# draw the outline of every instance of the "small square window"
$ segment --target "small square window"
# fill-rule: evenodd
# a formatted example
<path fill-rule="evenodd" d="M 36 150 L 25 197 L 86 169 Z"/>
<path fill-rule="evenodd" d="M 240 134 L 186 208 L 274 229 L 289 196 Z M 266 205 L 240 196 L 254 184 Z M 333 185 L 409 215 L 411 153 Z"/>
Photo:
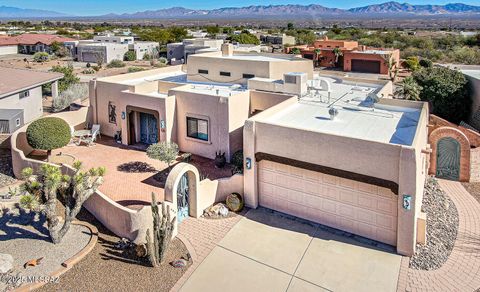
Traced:
<path fill-rule="evenodd" d="M 203 69 L 199 69 L 198 72 L 200 74 L 208 74 L 208 70 Z"/>
<path fill-rule="evenodd" d="M 231 72 L 220 71 L 220 76 L 229 76 L 227 77 L 231 76 Z"/>
<path fill-rule="evenodd" d="M 253 78 L 256 76 L 253 74 L 248 74 L 244 73 L 243 76 L 243 78 L 248 79 Z"/>
<path fill-rule="evenodd" d="M 24 92 L 20 92 L 20 98 L 24 98 L 30 96 L 30 92 L 28 91 L 22 91 Z"/>

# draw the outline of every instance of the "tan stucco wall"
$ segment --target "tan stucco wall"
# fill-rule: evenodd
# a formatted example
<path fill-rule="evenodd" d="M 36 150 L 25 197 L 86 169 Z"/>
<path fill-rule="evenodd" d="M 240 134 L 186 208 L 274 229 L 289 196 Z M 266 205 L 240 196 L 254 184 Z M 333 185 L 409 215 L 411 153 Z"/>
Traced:
<path fill-rule="evenodd" d="M 207 81 L 229 83 L 237 83 L 246 84 L 248 80 L 243 78 L 242 74 L 253 74 L 257 77 L 277 79 L 283 79 L 283 74 L 291 72 L 302 72 L 307 73 L 310 80 L 313 76 L 313 65 L 311 61 L 307 59 L 271 61 L 247 60 L 240 59 L 218 58 L 222 53 L 216 52 L 190 56 L 188 62 L 188 75 L 189 80 L 194 81 L 206 82 Z M 230 72 L 232 76 L 220 76 L 220 71 Z M 199 69 L 209 70 L 208 74 L 198 74 Z"/>
<path fill-rule="evenodd" d="M 284 101 L 293 97 L 293 95 L 289 94 L 276 93 L 251 90 L 250 93 L 250 113 L 257 111 L 263 111 L 276 105 Z"/>
<path fill-rule="evenodd" d="M 253 117 L 246 122 L 244 129 L 244 157 L 252 159 L 252 168 L 245 171 L 245 198 L 247 206 L 258 207 L 258 168 L 255 158 L 255 153 L 267 153 L 277 156 L 378 178 L 397 183 L 399 187 L 398 202 L 398 226 L 397 251 L 402 254 L 409 255 L 413 254 L 416 241 L 416 219 L 419 215 L 426 172 L 426 158 L 422 151 L 427 148 L 427 138 L 428 108 L 424 103 L 406 103 L 405 106 L 421 108 L 422 112 L 414 141 L 411 147 L 370 141 L 326 134 L 295 128 L 288 128 L 270 124 L 264 122 L 264 118 L 274 114 L 298 101 L 293 98 L 277 105 Z M 412 210 L 403 209 L 403 194 L 412 195 Z M 387 99 L 380 102 L 399 105 L 403 102 Z"/>
<path fill-rule="evenodd" d="M 42 96 L 42 87 L 40 86 L 29 90 L 30 96 L 23 98 L 19 99 L 19 93 L 14 94 L 0 99 L 0 108 L 5 109 L 23 109 L 24 123 L 28 123 L 35 119 L 41 117 L 43 113 Z"/>

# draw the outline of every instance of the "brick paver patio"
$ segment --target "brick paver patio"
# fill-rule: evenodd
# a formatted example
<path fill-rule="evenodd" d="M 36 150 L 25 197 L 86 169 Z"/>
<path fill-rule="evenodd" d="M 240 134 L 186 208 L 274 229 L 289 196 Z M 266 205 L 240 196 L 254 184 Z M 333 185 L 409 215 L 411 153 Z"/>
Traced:
<path fill-rule="evenodd" d="M 144 150 L 116 143 L 113 139 L 107 137 L 103 137 L 90 147 L 83 145 L 78 146 L 74 144 L 53 151 L 53 155 L 60 153 L 67 154 L 74 156 L 76 160 L 81 160 L 85 169 L 102 166 L 106 167 L 105 181 L 100 187 L 100 191 L 117 202 L 125 206 L 132 208 L 147 204 L 151 201 L 151 193 L 156 192 L 158 200 L 164 200 L 164 184 L 153 177 L 160 171 L 167 171 L 168 166 L 160 161 L 148 158 Z M 231 176 L 231 170 L 229 165 L 222 169 L 215 168 L 213 160 L 200 157 L 194 156 L 191 163 L 195 165 L 204 176 L 212 180 L 218 178 Z"/>
<path fill-rule="evenodd" d="M 179 238 L 184 242 L 192 257 L 193 263 L 190 267 L 170 291 L 178 291 L 195 270 L 213 249 L 225 236 L 235 224 L 241 220 L 246 212 L 246 210 L 240 214 L 233 217 L 222 219 L 214 219 L 196 218 L 190 217 L 179 224 Z"/>
<path fill-rule="evenodd" d="M 440 269 L 432 271 L 424 271 L 414 270 L 409 268 L 409 258 L 403 257 L 399 278 L 397 291 L 474 291 L 480 287 L 480 205 L 464 188 L 459 182 L 439 180 L 440 185 L 444 191 L 448 194 L 456 206 L 459 214 L 459 228 L 457 238 L 452 252 L 447 261 Z"/>

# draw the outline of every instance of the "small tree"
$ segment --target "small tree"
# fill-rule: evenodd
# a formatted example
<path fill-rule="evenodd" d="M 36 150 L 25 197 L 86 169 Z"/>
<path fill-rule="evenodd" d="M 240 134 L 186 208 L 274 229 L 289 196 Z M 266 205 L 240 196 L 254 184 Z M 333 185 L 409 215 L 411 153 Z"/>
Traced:
<path fill-rule="evenodd" d="M 171 164 L 177 157 L 179 152 L 177 143 L 172 142 L 160 142 L 162 143 L 157 143 L 150 145 L 147 149 L 147 156 L 150 158 L 162 161 L 163 162 L 167 163 L 169 170 L 171 170 Z"/>
<path fill-rule="evenodd" d="M 73 85 L 79 83 L 80 79 L 81 78 L 77 77 L 74 71 L 73 65 L 70 64 L 66 66 L 57 65 L 52 67 L 51 72 L 63 73 L 64 77 L 58 81 L 58 89 L 60 93 L 66 90 Z"/>
<path fill-rule="evenodd" d="M 292 54 L 297 55 L 301 54 L 301 50 L 299 48 L 295 47 L 291 49 L 290 52 Z"/>
<path fill-rule="evenodd" d="M 62 239 L 68 231 L 72 222 L 79 212 L 83 204 L 97 189 L 103 182 L 103 177 L 105 173 L 105 167 L 93 168 L 86 172 L 81 172 L 81 162 L 74 162 L 74 172 L 72 176 L 62 174 L 59 167 L 47 164 L 42 166 L 38 174 L 34 174 L 32 168 L 25 168 L 22 172 L 25 183 L 21 186 L 25 193 L 21 198 L 21 206 L 25 208 L 30 208 L 35 207 L 34 211 L 38 211 L 43 212 L 46 216 L 49 233 L 53 243 L 60 243 Z M 65 206 L 65 215 L 63 224 L 61 224 L 56 212 L 57 200 L 57 195 L 61 196 Z"/>
<path fill-rule="evenodd" d="M 103 52 L 97 52 L 94 54 L 97 66 L 101 69 L 105 61 L 105 57 Z"/>
<path fill-rule="evenodd" d="M 337 66 L 339 61 L 339 57 L 343 56 L 343 53 L 340 48 L 335 48 L 334 47 L 333 52 L 335 56 L 335 66 Z"/>
<path fill-rule="evenodd" d="M 66 121 L 60 118 L 54 117 L 46 117 L 33 121 L 28 127 L 26 132 L 28 144 L 34 149 L 47 150 L 47 156 L 48 162 L 50 159 L 51 151 L 65 146 L 70 142 L 71 136 L 71 132 L 70 127 Z"/>
<path fill-rule="evenodd" d="M 405 78 L 395 90 L 395 94 L 400 97 L 404 98 L 408 100 L 413 100 L 418 101 L 420 100 L 421 86 L 419 86 L 412 76 L 410 76 Z"/>
<path fill-rule="evenodd" d="M 136 53 L 133 51 L 127 51 L 124 55 L 124 61 L 135 61 L 137 58 Z"/>

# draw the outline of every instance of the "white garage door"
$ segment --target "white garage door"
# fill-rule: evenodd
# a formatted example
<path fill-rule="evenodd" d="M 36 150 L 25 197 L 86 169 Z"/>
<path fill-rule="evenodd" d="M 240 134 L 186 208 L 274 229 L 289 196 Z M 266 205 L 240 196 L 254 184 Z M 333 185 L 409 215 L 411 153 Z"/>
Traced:
<path fill-rule="evenodd" d="M 16 45 L 13 45 L 9 46 L 0 46 L 0 55 L 4 55 L 17 54 L 18 52 L 18 46 Z"/>
<path fill-rule="evenodd" d="M 356 234 L 395 246 L 397 239 L 397 196 L 390 189 L 370 184 L 321 173 L 274 162 L 263 160 L 259 164 L 258 184 L 259 188 L 259 204 L 265 207 Z"/>

